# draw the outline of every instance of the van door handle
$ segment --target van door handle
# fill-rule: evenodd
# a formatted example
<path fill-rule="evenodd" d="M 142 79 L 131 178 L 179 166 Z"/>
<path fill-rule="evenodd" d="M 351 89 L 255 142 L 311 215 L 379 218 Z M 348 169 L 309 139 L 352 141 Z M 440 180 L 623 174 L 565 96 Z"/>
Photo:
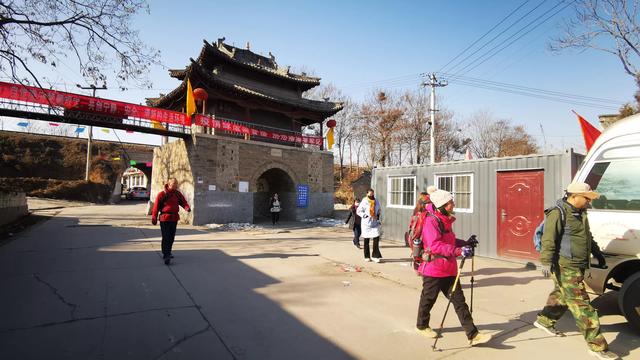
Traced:
<path fill-rule="evenodd" d="M 502 222 L 506 221 L 507 215 L 506 211 L 504 210 L 506 209 L 501 209 L 501 214 Z"/>

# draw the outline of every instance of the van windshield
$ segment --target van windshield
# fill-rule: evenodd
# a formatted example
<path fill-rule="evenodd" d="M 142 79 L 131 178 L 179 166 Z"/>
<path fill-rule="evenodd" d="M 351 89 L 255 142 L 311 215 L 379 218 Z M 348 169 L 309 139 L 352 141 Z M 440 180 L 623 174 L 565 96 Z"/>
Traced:
<path fill-rule="evenodd" d="M 596 191 L 600 193 L 600 198 L 592 201 L 591 206 L 595 209 L 604 209 L 621 210 L 640 211 L 640 159 L 621 159 L 619 160 L 599 162 L 595 163 L 585 181 Z"/>

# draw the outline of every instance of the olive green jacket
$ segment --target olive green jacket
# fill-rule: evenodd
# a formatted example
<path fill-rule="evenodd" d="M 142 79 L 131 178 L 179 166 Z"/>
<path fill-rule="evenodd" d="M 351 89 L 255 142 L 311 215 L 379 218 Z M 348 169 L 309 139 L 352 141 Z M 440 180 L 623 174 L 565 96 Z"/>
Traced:
<path fill-rule="evenodd" d="M 546 217 L 543 234 L 541 240 L 542 245 L 540 255 L 540 262 L 544 265 L 548 265 L 557 264 L 563 267 L 579 269 L 585 269 L 589 268 L 590 260 L 592 249 L 598 251 L 598 246 L 593 239 L 589 226 L 586 210 L 579 210 L 563 199 L 558 201 L 558 205 L 563 206 L 566 216 L 566 223 L 563 233 L 560 210 L 554 208 L 546 214 Z M 562 233 L 561 237 L 558 236 Z"/>

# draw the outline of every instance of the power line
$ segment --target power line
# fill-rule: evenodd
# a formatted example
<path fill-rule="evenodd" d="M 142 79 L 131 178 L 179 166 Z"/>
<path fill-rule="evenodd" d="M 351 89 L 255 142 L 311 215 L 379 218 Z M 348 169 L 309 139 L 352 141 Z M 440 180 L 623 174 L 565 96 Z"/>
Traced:
<path fill-rule="evenodd" d="M 484 57 L 513 37 L 530 26 L 562 4 L 562 2 L 557 4 L 524 26 L 500 43 L 481 55 L 465 66 L 461 70 L 456 73 L 464 75 L 481 65 L 505 49 L 543 24 L 575 2 L 577 0 L 573 0 L 534 26 L 523 34 L 496 51 L 488 57 Z M 478 64 L 465 71 L 469 67 L 481 59 L 483 59 Z"/>
<path fill-rule="evenodd" d="M 531 0 L 525 0 L 525 1 L 505 17 L 499 22 L 481 36 L 447 63 L 436 72 L 441 73 L 447 66 L 457 59 L 468 50 L 471 48 L 500 25 L 515 13 L 526 4 Z"/>
<path fill-rule="evenodd" d="M 451 71 L 463 63 L 477 53 L 490 44 L 499 37 L 525 18 L 527 17 L 541 6 L 547 1 L 543 0 L 543 1 L 515 21 L 505 29 L 495 36 L 490 40 L 484 43 L 484 44 L 462 60 L 457 62 L 450 70 Z"/>

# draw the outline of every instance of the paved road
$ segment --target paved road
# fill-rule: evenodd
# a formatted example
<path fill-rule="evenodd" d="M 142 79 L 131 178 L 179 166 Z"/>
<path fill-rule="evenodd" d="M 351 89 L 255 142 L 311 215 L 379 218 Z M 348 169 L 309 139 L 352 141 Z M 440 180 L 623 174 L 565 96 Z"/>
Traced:
<path fill-rule="evenodd" d="M 415 333 L 413 327 L 421 283 L 402 259 L 408 251 L 396 244 L 384 243 L 382 250 L 386 263 L 362 263 L 361 255 L 350 243 L 348 229 L 312 227 L 289 223 L 281 227 L 231 232 L 216 232 L 197 227 L 179 226 L 173 264 L 167 268 L 160 259 L 159 229 L 148 225 L 140 202 L 109 206 L 89 206 L 85 204 L 48 206 L 41 202 L 38 207 L 53 217 L 17 235 L 0 249 L 0 359 L 399 359 L 531 359 L 550 358 L 589 359 L 585 344 L 568 315 L 557 326 L 570 334 L 565 338 L 552 338 L 530 326 L 551 287 L 551 282 L 515 263 L 478 258 L 475 263 L 474 317 L 480 329 L 494 334 L 495 338 L 488 346 L 469 348 L 453 311 L 446 321 L 444 336 L 438 344 L 442 351 L 432 353 L 430 341 Z M 639 340 L 619 314 L 614 296 L 603 296 L 594 301 L 601 313 L 604 333 L 612 349 L 628 359 L 640 359 Z M 432 326 L 438 325 L 446 303 L 442 297 L 434 308 Z M 468 279 L 470 266 L 465 266 L 464 279 Z M 355 265 L 363 267 L 361 272 L 351 271 Z"/>

